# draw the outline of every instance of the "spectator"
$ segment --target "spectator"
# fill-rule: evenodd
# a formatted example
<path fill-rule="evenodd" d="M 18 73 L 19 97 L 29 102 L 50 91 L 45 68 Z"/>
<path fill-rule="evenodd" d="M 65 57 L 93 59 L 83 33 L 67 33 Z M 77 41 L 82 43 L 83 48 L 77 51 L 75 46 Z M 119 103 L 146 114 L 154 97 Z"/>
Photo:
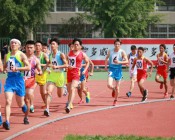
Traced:
<path fill-rule="evenodd" d="M 5 41 L 3 44 L 3 47 L 1 51 L 1 59 L 4 60 L 4 56 L 8 53 L 8 45 Z"/>

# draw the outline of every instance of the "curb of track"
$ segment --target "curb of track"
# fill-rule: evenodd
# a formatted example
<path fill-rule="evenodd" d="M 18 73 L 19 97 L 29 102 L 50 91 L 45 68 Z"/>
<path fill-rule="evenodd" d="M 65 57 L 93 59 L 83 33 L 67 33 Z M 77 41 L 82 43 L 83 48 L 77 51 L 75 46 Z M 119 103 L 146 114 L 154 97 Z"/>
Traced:
<path fill-rule="evenodd" d="M 85 111 L 78 113 L 68 115 L 64 117 L 60 117 L 50 120 L 47 121 L 36 125 L 22 131 L 18 132 L 13 135 L 10 136 L 5 139 L 6 140 L 10 140 L 15 138 L 25 133 L 32 131 L 32 130 L 43 126 L 49 124 L 54 123 L 54 122 L 69 118 L 77 116 L 86 114 L 100 111 L 111 109 L 124 107 L 137 105 L 144 104 L 154 103 L 159 102 L 170 101 L 175 100 L 175 99 L 158 99 L 156 100 L 152 100 L 144 102 L 140 102 L 132 103 L 124 104 L 113 106 L 109 106 L 97 109 L 89 110 L 90 111 Z"/>

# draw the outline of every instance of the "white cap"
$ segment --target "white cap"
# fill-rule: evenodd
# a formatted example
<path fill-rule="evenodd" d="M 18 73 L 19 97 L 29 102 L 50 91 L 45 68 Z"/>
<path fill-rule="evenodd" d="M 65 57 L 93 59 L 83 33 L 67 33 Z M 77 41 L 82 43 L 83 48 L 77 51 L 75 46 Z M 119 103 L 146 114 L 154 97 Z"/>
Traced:
<path fill-rule="evenodd" d="M 21 42 L 17 39 L 12 39 L 10 40 L 10 44 L 13 42 L 15 42 L 19 44 L 21 47 Z"/>

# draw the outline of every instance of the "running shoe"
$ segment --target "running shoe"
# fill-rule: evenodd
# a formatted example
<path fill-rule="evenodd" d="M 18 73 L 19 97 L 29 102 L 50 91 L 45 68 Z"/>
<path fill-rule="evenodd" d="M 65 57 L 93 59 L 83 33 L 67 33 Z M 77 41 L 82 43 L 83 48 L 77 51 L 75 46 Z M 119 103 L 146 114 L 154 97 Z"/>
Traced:
<path fill-rule="evenodd" d="M 67 106 L 65 110 L 67 114 L 68 113 L 70 112 L 70 108 L 68 107 Z"/>
<path fill-rule="evenodd" d="M 163 89 L 163 83 L 160 84 L 160 89 Z"/>
<path fill-rule="evenodd" d="M 90 101 L 90 92 L 87 92 L 86 99 L 86 103 L 89 103 Z"/>
<path fill-rule="evenodd" d="M 164 98 L 167 98 L 168 96 L 168 92 L 164 93 Z"/>
<path fill-rule="evenodd" d="M 127 92 L 129 93 L 126 93 L 127 97 L 130 97 L 132 93 L 131 92 Z"/>
<path fill-rule="evenodd" d="M 30 107 L 30 113 L 34 113 L 34 106 L 32 104 Z"/>
<path fill-rule="evenodd" d="M 172 95 L 171 94 L 170 99 L 174 99 L 174 96 Z"/>
<path fill-rule="evenodd" d="M 3 128 L 7 129 L 5 130 L 10 130 L 10 123 L 7 121 L 3 123 Z"/>
<path fill-rule="evenodd" d="M 0 115 L 0 126 L 1 126 L 3 122 L 2 117 L 2 115 Z"/>
<path fill-rule="evenodd" d="M 145 102 L 147 99 L 147 97 L 143 96 L 141 102 Z"/>
<path fill-rule="evenodd" d="M 48 117 L 50 116 L 49 110 L 47 109 L 44 110 L 44 115 Z"/>
<path fill-rule="evenodd" d="M 113 90 L 112 92 L 112 96 L 114 99 L 115 95 L 115 90 Z"/>
<path fill-rule="evenodd" d="M 117 102 L 117 100 L 114 100 L 113 105 L 114 106 L 116 106 Z"/>
<path fill-rule="evenodd" d="M 24 120 L 24 124 L 29 124 L 28 118 L 26 117 L 25 116 L 23 122 Z"/>
<path fill-rule="evenodd" d="M 80 101 L 77 103 L 80 104 L 84 103 L 84 102 L 81 98 Z"/>

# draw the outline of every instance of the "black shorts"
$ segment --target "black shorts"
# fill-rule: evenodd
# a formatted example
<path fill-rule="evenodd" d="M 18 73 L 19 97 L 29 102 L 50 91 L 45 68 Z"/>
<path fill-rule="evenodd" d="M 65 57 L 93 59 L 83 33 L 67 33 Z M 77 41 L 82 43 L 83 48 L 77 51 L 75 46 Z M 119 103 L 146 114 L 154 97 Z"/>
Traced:
<path fill-rule="evenodd" d="M 170 76 L 169 74 L 170 79 L 174 79 L 175 77 L 175 68 L 170 68 L 169 72 L 170 70 Z"/>

